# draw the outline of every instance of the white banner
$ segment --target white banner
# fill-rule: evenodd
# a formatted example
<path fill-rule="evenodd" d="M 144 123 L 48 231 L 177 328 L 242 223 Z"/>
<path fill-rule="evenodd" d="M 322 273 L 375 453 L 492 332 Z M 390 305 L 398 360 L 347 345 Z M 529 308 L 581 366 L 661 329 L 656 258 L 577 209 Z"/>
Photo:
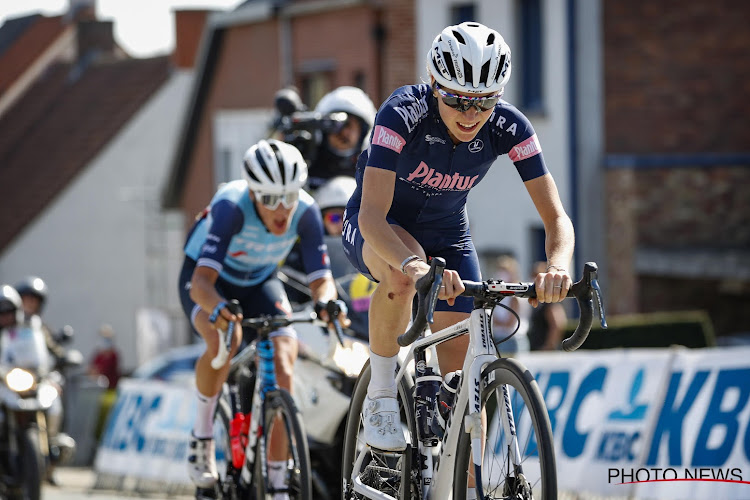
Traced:
<path fill-rule="evenodd" d="M 194 391 L 187 387 L 153 380 L 123 379 L 118 385 L 118 398 L 110 414 L 107 425 L 98 448 L 94 466 L 96 472 L 144 479 L 157 480 L 173 484 L 191 484 L 187 472 L 187 444 L 197 409 Z"/>
<path fill-rule="evenodd" d="M 750 499 L 750 404 L 750 348 L 727 348 L 723 349 L 706 349 L 581 351 L 573 353 L 530 353 L 519 358 L 535 376 L 547 404 L 553 429 L 560 487 L 564 491 L 588 492 L 600 495 L 626 497 L 631 495 L 640 499 Z"/>

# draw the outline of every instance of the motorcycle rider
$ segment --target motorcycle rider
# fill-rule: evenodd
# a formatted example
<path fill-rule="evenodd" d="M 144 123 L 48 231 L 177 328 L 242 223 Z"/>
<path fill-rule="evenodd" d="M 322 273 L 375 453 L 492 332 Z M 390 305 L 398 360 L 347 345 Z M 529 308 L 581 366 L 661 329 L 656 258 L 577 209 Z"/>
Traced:
<path fill-rule="evenodd" d="M 357 159 L 362 150 L 367 147 L 369 137 L 374 121 L 376 110 L 371 100 L 364 91 L 359 88 L 350 86 L 341 86 L 324 95 L 313 110 L 320 118 L 313 132 L 297 135 L 294 126 L 287 128 L 279 125 L 280 121 L 275 124 L 276 130 L 272 136 L 290 142 L 299 148 L 308 164 L 309 172 L 307 187 L 310 192 L 314 192 L 334 177 L 341 176 L 354 176 Z M 277 98 L 277 106 L 283 114 L 294 116 L 296 112 L 304 112 L 306 108 L 293 88 L 287 88 L 277 92 L 277 97 L 286 104 L 279 106 Z M 343 119 L 339 116 L 331 124 L 325 119 L 335 113 L 344 113 Z"/>
<path fill-rule="evenodd" d="M 41 317 L 47 298 L 49 292 L 47 284 L 40 277 L 34 276 L 30 276 L 25 278 L 16 284 L 15 288 L 22 300 L 24 317 L 27 322 L 34 315 Z M 42 322 L 42 325 L 48 350 L 54 355 L 57 364 L 64 359 L 66 354 L 65 348 L 57 342 L 51 329 L 46 323 Z"/>
<path fill-rule="evenodd" d="M 7 284 L 0 285 L 0 336 L 6 328 L 11 328 L 22 323 L 24 318 L 21 298 L 17 291 L 11 286 Z"/>
<path fill-rule="evenodd" d="M 41 315 L 47 300 L 49 289 L 43 279 L 37 276 L 28 276 L 16 284 L 15 288 L 20 296 L 22 302 L 24 321 L 29 322 L 33 316 L 39 316 L 47 348 L 54 358 L 54 363 L 57 370 L 54 381 L 60 395 L 47 412 L 47 428 L 50 441 L 50 449 L 52 460 L 47 469 L 46 481 L 53 485 L 57 484 L 54 474 L 56 465 L 61 459 L 61 452 L 70 457 L 75 446 L 74 439 L 62 431 L 64 413 L 62 392 L 65 384 L 64 376 L 60 370 L 64 365 L 67 355 L 66 349 L 56 340 L 51 328 L 41 320 Z"/>

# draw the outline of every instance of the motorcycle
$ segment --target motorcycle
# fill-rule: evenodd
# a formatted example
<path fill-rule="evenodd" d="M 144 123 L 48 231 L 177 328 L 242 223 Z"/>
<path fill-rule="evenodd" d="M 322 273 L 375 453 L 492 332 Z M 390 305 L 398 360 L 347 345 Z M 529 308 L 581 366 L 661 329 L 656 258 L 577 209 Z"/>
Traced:
<path fill-rule="evenodd" d="M 324 328 L 303 324 L 295 325 L 299 341 L 299 355 L 295 364 L 294 399 L 302 415 L 307 433 L 311 463 L 314 498 L 322 500 L 341 498 L 340 474 L 344 429 L 354 384 L 362 368 L 370 356 L 367 329 L 367 313 L 369 297 L 373 287 L 365 277 L 355 271 L 347 262 L 339 238 L 326 237 L 331 262 L 331 266 L 339 297 L 347 304 L 352 325 L 344 330 L 343 345 L 339 343 L 336 335 L 331 334 Z M 286 287 L 293 309 L 300 310 L 312 307 L 305 274 L 295 269 L 288 260 L 277 274 Z"/>
<path fill-rule="evenodd" d="M 48 411 L 60 402 L 60 392 L 54 380 L 55 361 L 47 349 L 41 319 L 35 316 L 24 323 L 4 329 L 0 334 L 0 497 L 10 500 L 40 500 L 42 486 L 50 461 L 50 449 L 56 449 L 59 457 L 72 456 L 72 449 L 63 442 L 62 450 L 57 443 L 51 442 L 48 430 Z"/>

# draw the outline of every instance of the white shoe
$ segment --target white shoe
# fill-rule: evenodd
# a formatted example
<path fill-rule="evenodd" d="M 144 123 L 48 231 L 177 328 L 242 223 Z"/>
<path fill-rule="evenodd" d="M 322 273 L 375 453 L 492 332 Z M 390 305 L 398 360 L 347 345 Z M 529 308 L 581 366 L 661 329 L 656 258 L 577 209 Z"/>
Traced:
<path fill-rule="evenodd" d="M 197 438 L 191 434 L 189 445 L 188 460 L 188 470 L 191 481 L 199 488 L 212 488 L 218 480 L 218 474 L 215 461 L 215 446 L 213 438 Z"/>
<path fill-rule="evenodd" d="M 367 396 L 363 404 L 364 438 L 367 444 L 373 448 L 386 451 L 403 451 L 407 447 L 400 420 L 398 403 L 397 399 L 388 397 L 372 399 Z"/>

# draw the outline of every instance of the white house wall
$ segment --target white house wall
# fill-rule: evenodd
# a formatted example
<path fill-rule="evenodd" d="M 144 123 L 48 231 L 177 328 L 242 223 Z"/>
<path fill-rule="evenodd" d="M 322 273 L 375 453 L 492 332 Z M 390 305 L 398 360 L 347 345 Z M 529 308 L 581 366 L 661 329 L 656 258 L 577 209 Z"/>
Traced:
<path fill-rule="evenodd" d="M 541 227 L 541 221 L 511 161 L 505 156 L 497 160 L 484 180 L 471 191 L 468 203 L 473 238 L 479 252 L 508 248 L 518 256 L 524 278 L 531 265 L 531 251 L 530 231 L 532 227 Z M 570 177 L 567 91 L 568 87 L 566 1 L 543 1 L 544 60 L 543 65 L 545 114 L 527 114 L 540 140 L 546 163 L 554 177 L 566 210 L 570 211 Z M 415 81 L 428 81 L 425 58 L 435 36 L 450 23 L 450 7 L 466 2 L 444 0 L 417 0 L 417 63 Z M 513 50 L 518 44 L 516 1 L 506 0 L 475 0 L 478 17 L 482 23 L 498 30 Z M 511 76 L 503 98 L 512 103 L 518 102 L 520 78 Z M 515 75 L 520 75 L 519 69 L 523 63 L 516 50 L 512 61 Z"/>
<path fill-rule="evenodd" d="M 132 369 L 138 364 L 136 344 L 136 314 L 144 308 L 157 308 L 171 318 L 180 318 L 177 284 L 181 255 L 183 228 L 181 216 L 173 213 L 161 214 L 159 196 L 171 163 L 192 80 L 192 72 L 175 72 L 167 82 L 85 169 L 9 247 L 0 258 L 0 275 L 5 282 L 13 283 L 28 275 L 38 275 L 47 282 L 50 292 L 44 318 L 54 329 L 69 323 L 75 330 L 75 345 L 88 360 L 96 344 L 98 326 L 109 322 L 115 329 L 124 369 Z"/>

